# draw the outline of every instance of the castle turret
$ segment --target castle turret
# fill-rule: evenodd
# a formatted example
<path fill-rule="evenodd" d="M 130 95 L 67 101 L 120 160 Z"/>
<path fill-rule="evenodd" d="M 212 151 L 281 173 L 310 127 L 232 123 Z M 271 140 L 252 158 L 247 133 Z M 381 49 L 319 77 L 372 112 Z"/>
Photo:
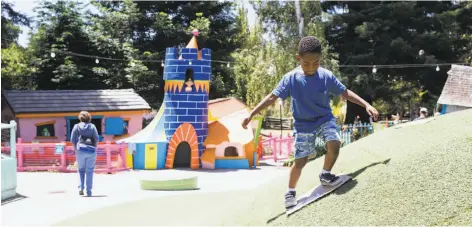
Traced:
<path fill-rule="evenodd" d="M 164 106 L 165 104 L 164 117 L 164 126 L 167 139 L 169 142 L 167 153 L 166 168 L 181 167 L 190 167 L 197 170 L 200 166 L 200 158 L 204 150 L 203 142 L 204 142 L 208 133 L 208 97 L 210 85 L 211 73 L 211 53 L 210 49 L 203 49 L 199 51 L 197 46 L 196 37 L 199 31 L 193 31 L 194 35 L 186 48 L 182 48 L 179 54 L 179 49 L 175 48 L 167 48 L 166 51 L 164 73 L 165 87 Z"/>

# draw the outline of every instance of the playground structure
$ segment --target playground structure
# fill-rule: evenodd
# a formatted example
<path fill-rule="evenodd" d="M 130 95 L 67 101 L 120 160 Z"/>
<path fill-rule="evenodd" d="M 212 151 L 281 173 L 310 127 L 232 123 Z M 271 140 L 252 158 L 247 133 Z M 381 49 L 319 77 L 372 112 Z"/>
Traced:
<path fill-rule="evenodd" d="M 165 108 L 161 108 L 155 118 L 147 127 L 131 138 L 136 140 L 128 144 L 123 143 L 99 142 L 95 172 L 102 172 L 111 173 L 126 170 L 130 168 L 143 169 L 165 169 L 165 160 L 159 158 L 156 166 L 149 167 L 150 160 L 146 161 L 146 157 L 153 157 L 142 151 L 149 147 L 150 142 L 140 142 L 136 139 L 147 141 L 154 137 L 165 140 L 165 133 L 159 130 L 163 128 L 162 114 Z M 8 143 L 2 143 L 2 162 L 15 162 L 13 166 L 17 166 L 15 172 L 36 171 L 76 172 L 75 153 L 70 142 L 52 143 L 24 143 L 20 137 L 18 141 L 12 140 Z M 246 155 L 251 155 L 238 152 L 238 156 L 225 157 L 225 148 L 231 145 L 242 150 L 241 145 L 237 143 L 230 143 L 228 129 L 233 133 L 238 133 L 239 124 L 246 113 L 242 105 L 235 114 L 219 116 L 210 116 L 209 127 L 209 134 L 204 142 L 206 155 L 201 157 L 202 167 L 207 169 L 230 168 L 248 168 Z M 258 147 L 251 160 L 256 160 L 256 167 L 260 160 L 266 160 L 271 159 L 275 162 L 284 161 L 289 158 L 293 148 L 293 138 L 288 132 L 286 137 L 274 136 L 270 133 L 264 140 L 260 132 L 262 117 L 255 117 L 252 123 L 254 138 L 254 147 Z M 352 124 L 337 128 L 344 146 L 374 132 L 393 125 L 393 123 L 372 125 L 367 123 Z M 158 156 L 165 157 L 165 142 L 157 143 Z M 5 128 L 13 127 L 14 121 L 10 124 L 1 124 Z M 11 143 L 13 145 L 15 153 L 11 153 Z M 128 150 L 135 151 L 134 157 Z M 4 169 L 10 164 L 2 164 Z M 223 107 L 230 103 L 221 103 Z M 216 101 L 210 101 L 210 106 Z M 2 171 L 6 174 L 9 171 Z"/>
<path fill-rule="evenodd" d="M 261 118 L 255 118 L 252 123 L 253 127 L 244 130 L 240 124 L 249 113 L 245 105 L 233 98 L 223 99 L 231 101 L 210 112 L 209 103 L 216 103 L 222 100 L 208 100 L 211 72 L 211 51 L 207 49 L 198 50 L 195 32 L 193 37 L 187 46 L 180 51 L 176 48 L 167 48 L 164 72 L 165 86 L 164 102 L 153 120 L 147 127 L 136 133 L 128 132 L 135 135 L 118 140 L 116 143 L 108 141 L 99 143 L 97 154 L 97 165 L 94 172 L 113 172 L 122 171 L 130 168 L 139 169 L 168 169 L 176 167 L 189 167 L 193 169 L 205 168 L 209 169 L 220 168 L 248 168 L 256 166 L 258 157 L 255 152 L 258 141 L 258 134 L 261 127 Z M 60 140 L 40 142 L 32 141 L 25 144 L 20 137 L 17 144 L 11 147 L 9 143 L 2 143 L 2 153 L 8 154 L 16 147 L 14 154 L 18 155 L 17 171 L 45 171 L 72 172 L 76 171 L 75 158 L 75 152 L 70 142 L 65 142 L 68 136 Z M 121 135 L 123 134 L 123 125 L 129 126 L 138 125 L 139 121 L 127 121 L 127 117 L 105 117 L 105 134 Z M 59 118 L 45 123 L 52 127 L 58 126 L 57 122 L 64 114 L 56 114 Z M 66 116 L 68 131 L 73 124 L 70 121 L 73 117 Z M 95 124 L 102 125 L 103 115 L 93 115 L 94 118 L 101 118 Z M 39 116 L 33 115 L 35 121 L 43 121 L 43 115 Z M 142 109 L 137 112 L 142 113 Z"/>
<path fill-rule="evenodd" d="M 259 123 L 255 133 L 251 128 L 245 129 L 241 128 L 241 122 L 249 113 L 245 106 L 223 116 L 214 117 L 209 108 L 209 94 L 211 75 L 211 49 L 198 49 L 196 37 L 199 31 L 194 31 L 192 38 L 186 47 L 180 50 L 176 48 L 167 48 L 164 71 L 165 89 L 164 101 L 152 122 L 142 130 L 130 137 L 117 141 L 117 143 L 126 143 L 128 147 L 128 157 L 132 155 L 132 166 L 136 169 L 157 169 L 186 168 L 197 169 L 201 168 L 210 169 L 228 168 L 245 169 L 257 166 L 256 146 L 258 142 L 254 134 L 258 134 L 261 124 Z"/>

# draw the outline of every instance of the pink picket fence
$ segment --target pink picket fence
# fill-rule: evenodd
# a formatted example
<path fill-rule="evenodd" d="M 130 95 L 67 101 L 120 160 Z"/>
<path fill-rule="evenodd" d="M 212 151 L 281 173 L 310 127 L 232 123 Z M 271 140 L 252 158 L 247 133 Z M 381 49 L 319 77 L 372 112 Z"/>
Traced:
<path fill-rule="evenodd" d="M 288 134 L 287 137 L 277 136 L 272 136 L 272 132 L 266 139 L 259 141 L 258 152 L 259 156 L 259 160 L 263 160 L 272 159 L 275 161 L 274 162 L 287 160 L 292 152 L 293 141 L 293 137 Z"/>
<path fill-rule="evenodd" d="M 21 137 L 16 144 L 18 169 L 19 172 L 28 171 L 45 171 L 68 172 L 76 172 L 77 170 L 75 152 L 72 145 L 69 143 L 64 142 L 58 143 L 22 143 Z M 114 144 L 109 141 L 98 145 L 95 172 L 100 173 L 110 173 L 127 170 L 126 163 L 126 144 Z M 1 153 L 10 154 L 10 146 L 6 143 L 1 146 Z"/>

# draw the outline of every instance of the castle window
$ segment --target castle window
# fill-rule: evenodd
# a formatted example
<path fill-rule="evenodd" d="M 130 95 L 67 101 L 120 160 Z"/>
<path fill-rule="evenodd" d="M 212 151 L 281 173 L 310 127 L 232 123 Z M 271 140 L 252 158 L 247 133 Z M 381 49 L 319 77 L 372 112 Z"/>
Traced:
<path fill-rule="evenodd" d="M 186 71 L 184 83 L 184 87 L 186 92 L 191 92 L 193 90 L 194 86 L 194 74 L 193 69 L 189 68 Z"/>

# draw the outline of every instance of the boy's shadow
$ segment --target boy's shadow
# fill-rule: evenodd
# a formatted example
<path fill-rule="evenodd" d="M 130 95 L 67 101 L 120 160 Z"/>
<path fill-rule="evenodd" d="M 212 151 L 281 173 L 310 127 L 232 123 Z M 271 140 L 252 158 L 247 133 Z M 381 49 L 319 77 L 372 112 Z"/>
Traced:
<path fill-rule="evenodd" d="M 358 182 L 357 181 L 355 178 L 363 172 L 368 168 L 375 166 L 379 164 L 383 164 L 384 165 L 388 164 L 391 159 L 389 159 L 379 162 L 373 163 L 358 170 L 352 173 L 346 175 L 348 175 L 352 177 L 352 179 L 351 180 L 343 185 L 339 188 L 334 191 L 335 194 L 340 195 L 344 194 L 348 192 L 356 186 Z"/>
<path fill-rule="evenodd" d="M 348 192 L 356 186 L 358 182 L 355 178 L 363 172 L 368 168 L 375 166 L 379 164 L 384 164 L 384 165 L 388 164 L 391 159 L 387 159 L 387 160 L 379 162 L 373 163 L 358 170 L 352 173 L 346 175 L 348 175 L 352 177 L 352 179 L 337 189 L 335 189 L 332 193 L 334 193 L 338 195 L 346 194 Z M 281 213 L 272 218 L 271 218 L 265 223 L 268 224 L 272 222 L 285 214 L 285 211 Z M 324 196 L 328 196 L 330 193 L 328 193 L 328 194 Z"/>

